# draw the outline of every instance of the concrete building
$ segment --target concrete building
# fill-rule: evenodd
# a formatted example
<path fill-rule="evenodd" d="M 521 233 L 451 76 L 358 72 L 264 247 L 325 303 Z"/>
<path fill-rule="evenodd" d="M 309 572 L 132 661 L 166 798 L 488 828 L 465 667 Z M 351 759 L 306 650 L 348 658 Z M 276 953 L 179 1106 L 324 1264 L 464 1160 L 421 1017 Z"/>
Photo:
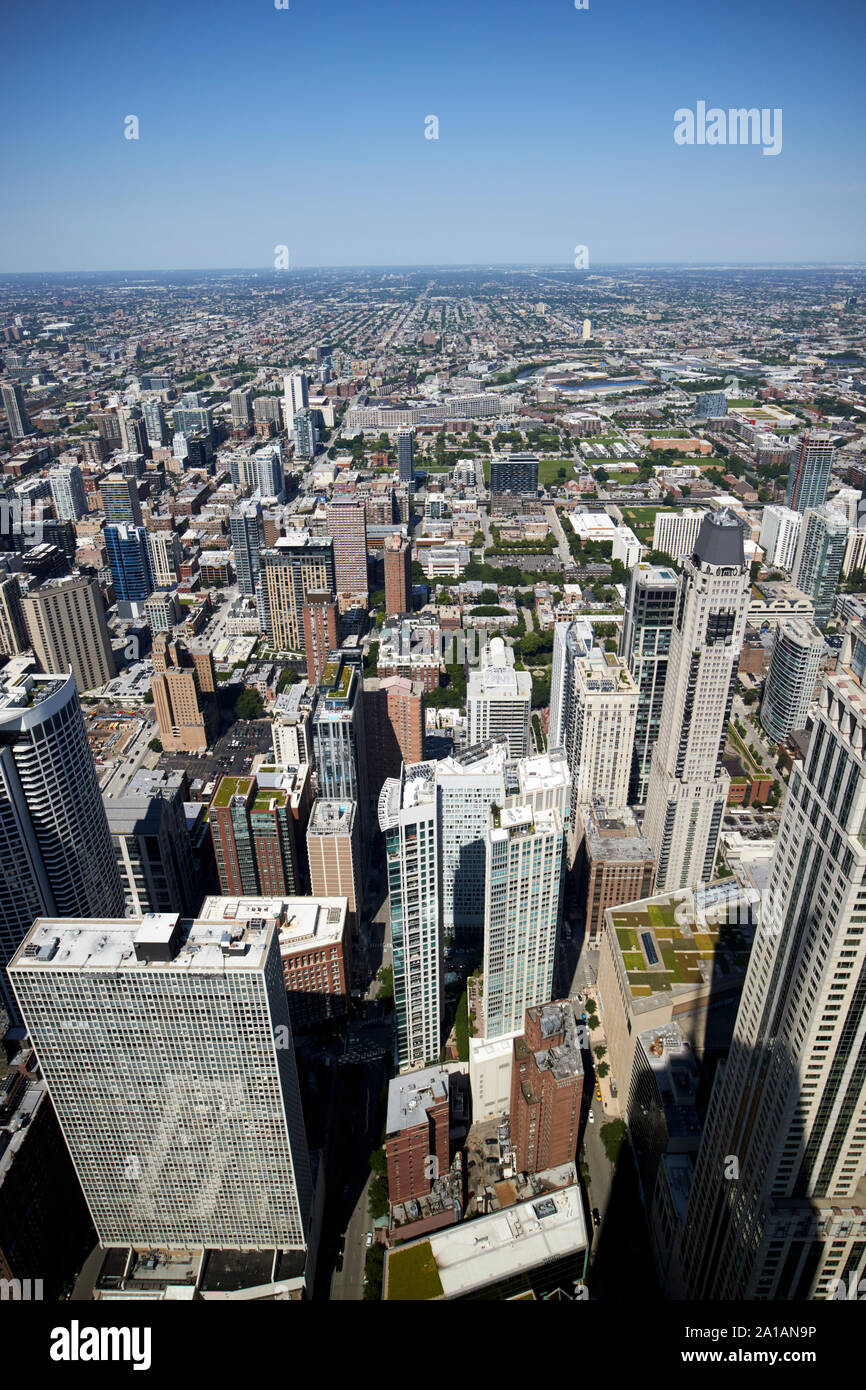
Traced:
<path fill-rule="evenodd" d="M 19 1003 L 102 1246 L 187 1251 L 199 1248 L 305 1251 L 309 1229 L 312 1188 L 286 992 L 280 958 L 278 925 L 269 919 L 183 923 L 175 913 L 135 919 L 40 919 L 29 931 L 10 968 Z"/>
<path fill-rule="evenodd" d="M 389 1200 L 393 1204 L 425 1196 L 439 1177 L 447 1172 L 450 1165 L 449 1132 L 449 1074 L 444 1069 L 433 1067 L 392 1078 L 389 1084 L 385 1132 L 385 1151 L 387 1160 Z"/>
<path fill-rule="evenodd" d="M 670 512 L 659 511 L 655 514 L 652 549 L 670 556 L 674 561 L 679 561 L 692 553 L 703 519 L 706 514 L 703 510 L 686 508 L 681 510 Z"/>
<path fill-rule="evenodd" d="M 19 1016 L 7 984 L 5 966 L 35 919 L 42 914 L 59 912 L 80 917 L 96 911 L 120 915 L 124 901 L 93 760 L 87 740 L 74 678 L 70 672 L 64 675 L 25 675 L 0 679 L 0 869 L 4 888 L 0 900 L 0 1006 L 16 1022 Z"/>
<path fill-rule="evenodd" d="M 743 889 L 734 878 L 705 889 L 658 893 L 642 901 L 608 909 L 599 947 L 598 994 L 611 1071 L 621 1094 L 628 1094 L 638 1035 L 649 1029 L 661 1030 L 675 1020 L 699 1058 L 706 1054 L 712 1062 L 723 1056 L 729 1046 L 753 937 L 756 894 Z"/>
<path fill-rule="evenodd" d="M 569 730 L 573 716 L 574 686 L 574 665 L 577 658 L 589 655 L 594 645 L 592 624 L 586 620 L 578 619 L 572 621 L 557 622 L 554 627 L 554 635 L 548 737 L 549 748 L 565 748 Z"/>
<path fill-rule="evenodd" d="M 531 1198 L 487 1215 L 440 1230 L 391 1250 L 386 1255 L 383 1295 L 386 1301 L 423 1300 L 494 1299 L 500 1301 L 543 1298 L 575 1290 L 584 1276 L 588 1243 L 581 1191 L 573 1177 L 568 1186 L 551 1189 L 539 1187 Z"/>
<path fill-rule="evenodd" d="M 80 576 L 48 580 L 28 592 L 20 604 L 34 654 L 43 672 L 52 673 L 71 668 L 80 692 L 101 690 L 117 673 L 101 595 L 96 580 Z"/>
<path fill-rule="evenodd" d="M 379 826 L 385 835 L 393 955 L 394 993 L 397 1029 L 397 1063 L 402 1072 L 437 1060 L 441 1045 L 443 943 L 440 928 L 441 919 L 437 805 L 434 763 L 426 762 L 401 770 L 400 779 L 387 779 L 380 793 L 378 807 Z"/>
<path fill-rule="evenodd" d="M 400 676 L 412 682 L 419 681 L 426 692 L 438 689 L 442 662 L 442 635 L 438 622 L 431 622 L 419 615 L 414 619 L 393 619 L 384 623 L 381 630 L 376 674 L 381 678 Z"/>
<path fill-rule="evenodd" d="M 792 571 L 792 581 L 814 604 L 815 624 L 823 630 L 832 615 L 835 595 L 848 542 L 848 523 L 843 516 L 826 505 L 804 510 Z"/>
<path fill-rule="evenodd" d="M 785 501 L 785 506 L 802 514 L 809 508 L 820 508 L 825 504 L 830 476 L 836 453 L 833 443 L 833 436 L 828 432 L 812 430 L 804 432 L 799 441 L 799 448 L 792 462 L 788 477 Z"/>
<path fill-rule="evenodd" d="M 766 564 L 791 572 L 802 519 L 800 513 L 784 506 L 768 506 L 764 508 L 758 545 L 764 550 Z"/>
<path fill-rule="evenodd" d="M 320 897 L 345 897 L 347 904 L 347 928 L 350 938 L 354 936 L 363 902 L 363 887 L 364 877 L 357 803 L 324 800 L 317 797 L 313 804 L 306 831 L 306 845 L 312 895 Z"/>
<path fill-rule="evenodd" d="M 199 666 L 180 644 L 171 644 L 166 648 L 165 669 L 159 670 L 161 650 L 154 639 L 154 672 L 151 682 L 160 740 L 165 752 L 205 752 L 219 724 L 215 702 L 204 688 Z"/>
<path fill-rule="evenodd" d="M 150 913 L 178 912 L 191 916 L 199 906 L 201 893 L 197 884 L 192 849 L 183 802 L 183 773 L 138 773 L 122 796 L 103 799 L 108 825 L 125 894 L 127 912 L 130 916 L 143 917 Z"/>
<path fill-rule="evenodd" d="M 333 544 L 330 537 L 313 537 L 305 530 L 292 535 L 280 538 L 274 547 L 261 552 L 261 605 L 264 630 L 272 647 L 277 651 L 304 652 L 303 607 L 308 592 L 335 591 L 335 579 Z"/>
<path fill-rule="evenodd" d="M 513 454 L 494 454 L 491 459 L 489 488 L 491 495 L 509 494 L 537 496 L 538 487 L 538 458 L 533 454 L 511 453 Z"/>
<path fill-rule="evenodd" d="M 565 751 L 571 773 L 568 862 L 573 865 L 577 847 L 578 806 L 599 797 L 616 806 L 626 805 L 632 762 L 639 695 L 638 687 L 621 658 L 595 647 L 587 656 L 577 656 L 573 661 L 570 721 L 565 733 Z"/>
<path fill-rule="evenodd" d="M 140 616 L 144 603 L 155 587 L 151 565 L 147 531 L 142 526 L 107 525 L 103 533 L 118 612 L 124 618 Z"/>
<path fill-rule="evenodd" d="M 302 679 L 276 697 L 272 727 L 272 738 L 275 764 L 281 769 L 314 763 L 312 731 L 312 719 L 315 702 L 315 689 Z"/>
<path fill-rule="evenodd" d="M 695 414 L 698 419 L 721 419 L 727 415 L 727 397 L 724 391 L 700 392 L 696 398 Z"/>
<path fill-rule="evenodd" d="M 115 472 L 103 479 L 99 486 L 102 508 L 105 515 L 106 526 L 118 526 L 139 528 L 143 525 L 141 505 L 138 488 L 138 482 L 135 476 L 127 476 L 120 472 Z"/>
<path fill-rule="evenodd" d="M 0 385 L 3 407 L 6 414 L 10 434 L 13 439 L 21 439 L 35 432 L 27 411 L 24 394 L 21 388 L 16 382 L 8 381 L 3 381 Z"/>
<path fill-rule="evenodd" d="M 502 638 L 493 637 L 482 651 L 480 669 L 471 670 L 468 677 L 466 702 L 470 744 L 475 745 L 501 737 L 507 738 L 510 757 L 517 758 L 525 756 L 530 750 L 530 722 L 532 683 L 530 673 L 516 671 L 513 650 L 506 646 Z"/>
<path fill-rule="evenodd" d="M 294 428 L 295 415 L 299 412 L 307 409 L 309 404 L 308 378 L 302 371 L 285 376 L 284 383 L 283 409 L 286 430 L 290 437 Z"/>
<path fill-rule="evenodd" d="M 411 544 L 408 539 L 397 535 L 389 537 L 384 548 L 385 599 L 385 612 L 389 617 L 412 612 L 412 589 Z"/>
<path fill-rule="evenodd" d="M 49 478 L 51 493 L 56 515 L 59 520 L 67 520 L 75 523 L 88 512 L 87 500 L 84 489 L 83 476 L 80 466 L 76 463 L 57 464 L 51 471 Z"/>
<path fill-rule="evenodd" d="M 630 574 L 624 617 L 618 653 L 633 676 L 639 692 L 635 724 L 634 745 L 628 791 L 629 804 L 644 804 L 646 799 L 653 748 L 658 738 L 677 594 L 677 575 L 672 569 L 646 564 L 637 564 Z"/>
<path fill-rule="evenodd" d="M 229 400 L 231 412 L 231 421 L 233 430 L 241 430 L 248 433 L 252 428 L 253 423 L 252 402 L 252 392 L 250 387 L 243 387 L 230 391 Z"/>
<path fill-rule="evenodd" d="M 760 711 L 761 724 L 767 734 L 777 743 L 785 741 L 795 730 L 805 729 L 808 710 L 813 700 L 820 662 L 825 650 L 823 637 L 815 627 L 800 620 L 786 620 L 778 623 Z"/>
<path fill-rule="evenodd" d="M 698 1299 L 818 1300 L 851 1296 L 866 1273 L 863 1208 L 866 1191 L 866 1081 L 862 1064 L 866 1035 L 862 994 L 866 968 L 866 935 L 862 924 L 866 898 L 866 852 L 862 832 L 866 807 L 866 697 L 866 632 L 858 628 L 843 650 L 836 673 L 826 675 L 805 758 L 795 764 L 783 810 L 761 929 L 752 948 L 728 1058 L 711 1095 L 680 1242 L 679 1285 L 683 1296 Z M 737 1185 L 726 1180 L 725 1155 L 738 1155 Z"/>
<path fill-rule="evenodd" d="M 175 531 L 148 531 L 148 546 L 154 583 L 157 589 L 170 589 L 178 583 L 183 554 L 180 538 Z"/>
<path fill-rule="evenodd" d="M 585 895 L 585 943 L 591 950 L 599 945 L 607 908 L 649 897 L 652 891 L 655 874 L 655 857 L 651 843 L 641 835 L 633 813 L 628 807 L 610 807 L 602 800 L 578 806 L 579 825 L 581 898 Z"/>
<path fill-rule="evenodd" d="M 232 512 L 229 519 L 231 541 L 239 591 L 244 594 L 255 594 L 259 579 L 261 551 L 264 547 L 261 502 L 257 499 L 248 499 L 237 506 Z"/>
<path fill-rule="evenodd" d="M 719 832 L 731 781 L 722 762 L 750 598 L 749 567 L 745 560 L 742 529 L 737 519 L 725 510 L 705 516 L 691 557 L 687 559 L 681 575 L 658 740 L 653 751 L 644 830 L 657 855 L 657 890 L 699 885 L 712 879 Z"/>
<path fill-rule="evenodd" d="M 557 933 L 561 915 L 564 864 L 563 825 L 557 810 L 534 812 L 530 806 L 491 810 L 486 842 L 484 949 L 484 1037 L 493 1039 L 521 1029 L 527 1008 L 551 1000 Z"/>
<path fill-rule="evenodd" d="M 575 1161 L 577 1147 L 584 1076 L 578 1031 L 572 1006 L 568 1001 L 556 1001 L 527 1009 L 523 1034 L 513 1040 L 513 1055 L 510 1112 L 510 1140 L 514 1150 L 514 1167 L 519 1172 L 534 1173 Z"/>

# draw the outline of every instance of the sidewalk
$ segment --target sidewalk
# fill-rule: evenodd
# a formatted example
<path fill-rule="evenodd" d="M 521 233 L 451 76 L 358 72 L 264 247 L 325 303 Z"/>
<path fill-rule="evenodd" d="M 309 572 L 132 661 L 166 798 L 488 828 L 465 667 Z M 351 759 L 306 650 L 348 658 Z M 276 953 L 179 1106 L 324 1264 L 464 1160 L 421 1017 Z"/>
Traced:
<path fill-rule="evenodd" d="M 623 1117 L 619 1096 L 613 1096 L 611 1089 L 611 1071 L 603 1078 L 597 1078 L 598 1061 L 594 1052 L 595 1047 L 601 1045 L 608 1046 L 599 1011 L 599 1027 L 590 1030 L 590 1046 L 593 1051 L 593 1064 L 596 1069 L 596 1085 L 600 1087 L 602 1096 L 601 1109 L 602 1113 L 596 1115 L 597 1121 L 603 1122 L 607 1119 Z M 594 988 L 588 987 L 583 991 L 585 1001 L 594 998 L 598 1009 L 598 1000 Z M 597 1097 L 593 1091 L 593 1104 L 597 1113 L 599 1107 Z M 610 1065 L 609 1054 L 600 1059 Z"/>

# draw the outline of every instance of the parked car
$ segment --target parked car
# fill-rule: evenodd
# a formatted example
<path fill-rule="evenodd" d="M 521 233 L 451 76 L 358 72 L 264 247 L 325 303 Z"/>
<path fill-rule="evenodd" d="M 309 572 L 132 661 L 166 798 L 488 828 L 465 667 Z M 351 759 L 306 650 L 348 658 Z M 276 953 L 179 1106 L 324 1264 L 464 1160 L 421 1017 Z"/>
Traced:
<path fill-rule="evenodd" d="M 373 1232 L 367 1232 L 366 1237 L 366 1245 L 368 1248 L 372 1246 L 373 1240 Z"/>
<path fill-rule="evenodd" d="M 588 1119 L 589 1123 L 594 1123 L 594 1112 L 590 1109 L 588 1113 Z"/>
<path fill-rule="evenodd" d="M 600 1226 L 600 1215 L 597 1207 L 592 1210 L 592 1217 L 594 1225 L 596 1228 Z"/>

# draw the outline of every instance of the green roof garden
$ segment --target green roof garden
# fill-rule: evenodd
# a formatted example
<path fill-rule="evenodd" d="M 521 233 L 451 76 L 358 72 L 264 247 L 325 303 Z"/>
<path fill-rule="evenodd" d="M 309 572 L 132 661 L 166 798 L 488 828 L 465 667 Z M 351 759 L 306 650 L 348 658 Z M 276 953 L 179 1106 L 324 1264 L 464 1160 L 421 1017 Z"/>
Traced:
<path fill-rule="evenodd" d="M 669 991 L 676 986 L 695 987 L 704 983 L 705 965 L 721 964 L 724 973 L 744 969 L 748 963 L 751 941 L 751 933 L 736 923 L 712 920 L 718 909 L 713 908 L 708 920 L 688 921 L 693 912 L 687 894 L 679 902 L 650 900 L 615 909 L 612 914 L 612 922 L 626 975 L 633 998 L 645 998 L 652 994 Z M 642 937 L 649 932 L 653 951 L 646 956 Z M 676 913 L 681 907 L 686 909 L 682 923 L 676 922 Z M 657 959 L 655 964 L 649 964 L 654 952 Z M 724 959 L 716 959 L 724 951 Z"/>
<path fill-rule="evenodd" d="M 388 1255 L 387 1272 L 387 1300 L 392 1301 L 421 1301 L 442 1297 L 443 1289 L 429 1239 L 419 1243 L 392 1250 Z"/>
<path fill-rule="evenodd" d="M 246 795 L 254 780 L 252 776 L 226 776 L 221 779 L 212 802 L 213 808 L 224 808 L 228 806 L 233 796 L 237 794 Z"/>

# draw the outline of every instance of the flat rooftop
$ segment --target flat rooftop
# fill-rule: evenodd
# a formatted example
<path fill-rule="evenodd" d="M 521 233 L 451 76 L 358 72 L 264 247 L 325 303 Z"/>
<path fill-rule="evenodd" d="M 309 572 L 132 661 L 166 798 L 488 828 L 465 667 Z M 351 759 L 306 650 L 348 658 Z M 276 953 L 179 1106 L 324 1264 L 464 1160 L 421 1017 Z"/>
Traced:
<path fill-rule="evenodd" d="M 243 921 L 229 951 L 224 950 L 226 923 L 203 920 L 181 924 L 180 943 L 173 959 L 165 961 L 138 961 L 135 949 L 136 936 L 143 932 L 152 940 L 167 941 L 178 920 L 177 914 L 150 914 L 142 918 L 117 919 L 37 919 L 13 957 L 11 965 L 20 970 L 118 970 L 129 971 L 188 970 L 193 973 L 219 973 L 258 970 L 263 966 L 274 922 L 270 919 L 262 922 Z"/>
<path fill-rule="evenodd" d="M 745 893 L 736 879 L 713 885 L 699 893 L 683 890 L 606 910 L 606 927 L 614 935 L 636 1011 L 655 1006 L 663 994 L 699 992 L 743 976 L 748 964 L 755 927 L 737 920 L 748 906 Z"/>
<path fill-rule="evenodd" d="M 578 1256 L 586 1248 L 587 1240 L 580 1189 L 574 1185 L 438 1232 L 423 1241 L 412 1242 L 390 1251 L 386 1259 L 388 1300 L 456 1298 L 570 1255 Z"/>
<path fill-rule="evenodd" d="M 318 799 L 314 802 L 306 833 L 318 836 L 351 836 L 357 813 L 357 803 L 350 801 L 342 802 L 334 800 Z"/>
<path fill-rule="evenodd" d="M 436 1066 L 393 1078 L 389 1083 L 386 1125 L 386 1135 L 391 1135 L 426 1122 L 427 1111 L 434 1105 L 446 1100 L 449 1094 L 448 1073 Z"/>
<path fill-rule="evenodd" d="M 206 898 L 199 912 L 198 923 L 221 925 L 224 930 L 247 922 L 272 922 L 277 925 L 281 953 L 285 955 L 315 945 L 325 946 L 341 942 L 345 931 L 348 900 L 344 897 L 280 897 L 246 896 L 241 897 L 211 896 Z"/>

